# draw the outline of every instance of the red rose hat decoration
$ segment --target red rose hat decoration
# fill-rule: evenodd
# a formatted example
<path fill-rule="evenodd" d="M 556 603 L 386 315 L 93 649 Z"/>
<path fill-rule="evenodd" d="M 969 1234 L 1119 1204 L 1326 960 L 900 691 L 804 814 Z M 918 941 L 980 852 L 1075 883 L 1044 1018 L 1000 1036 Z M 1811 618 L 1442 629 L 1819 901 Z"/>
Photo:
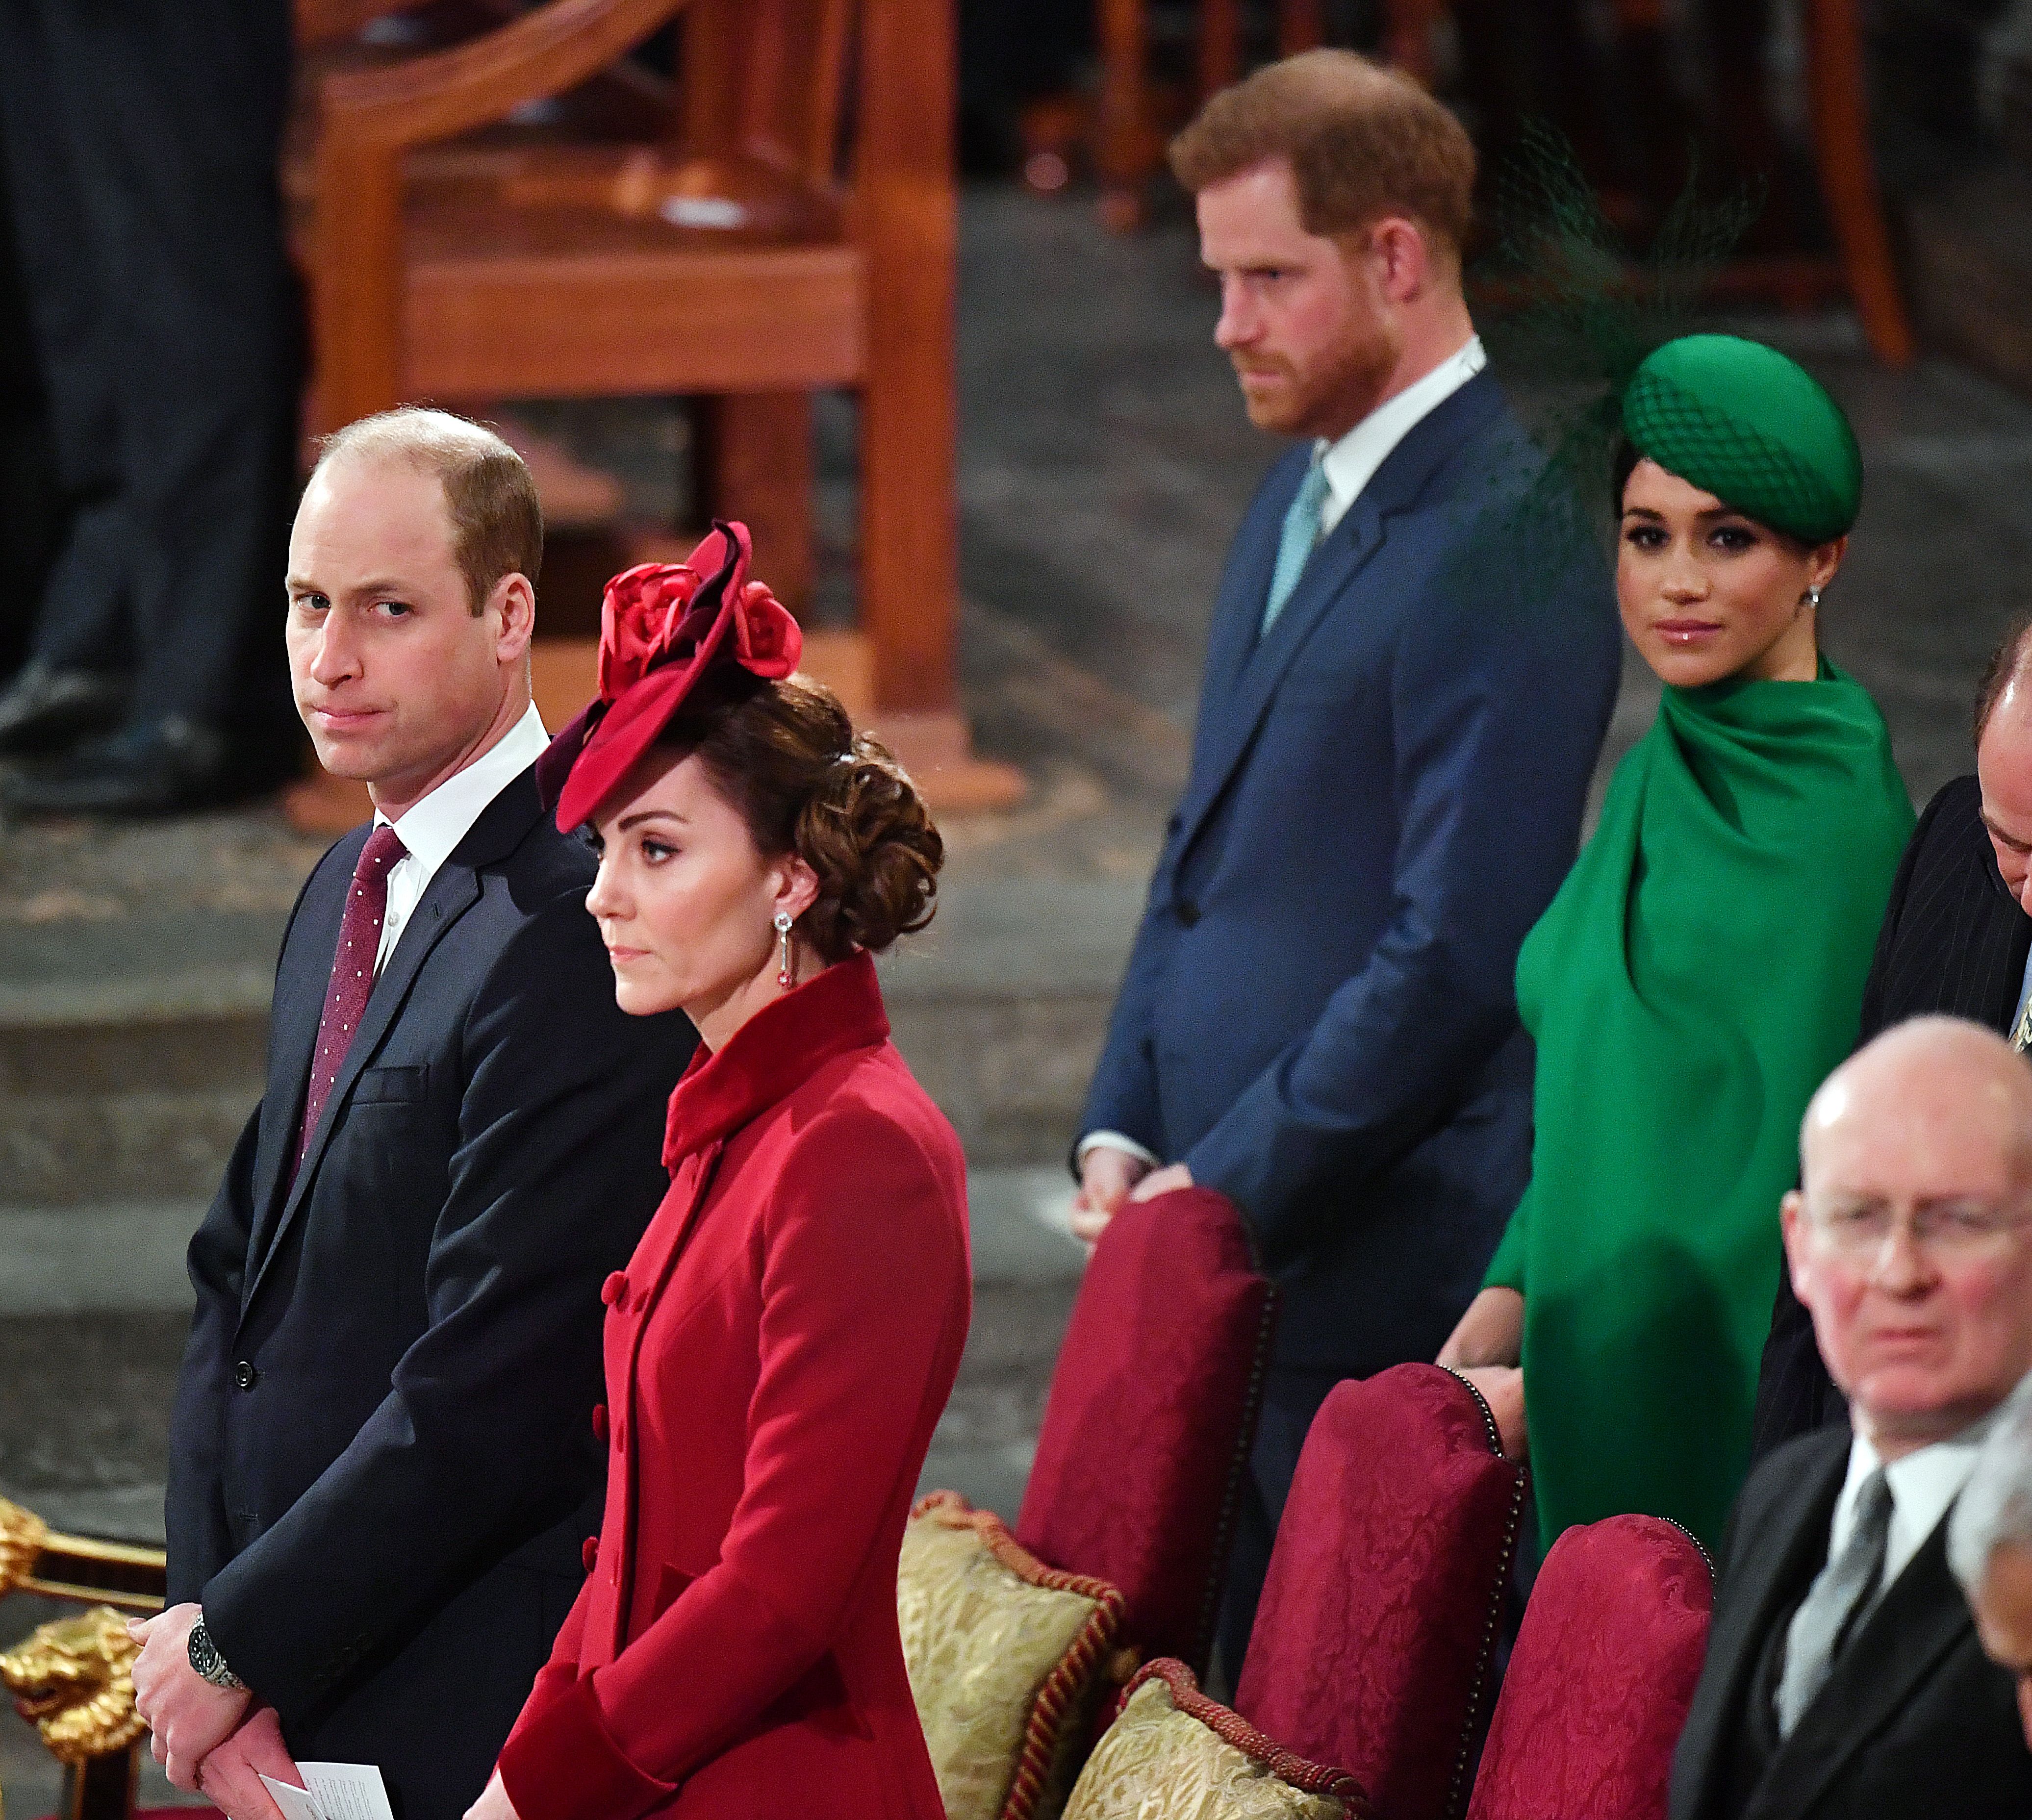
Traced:
<path fill-rule="evenodd" d="M 738 522 L 719 521 L 682 564 L 643 564 L 610 580 L 603 597 L 596 699 L 554 739 L 536 768 L 545 802 L 555 800 L 557 824 L 566 832 L 589 821 L 654 743 L 701 676 L 720 664 L 733 663 L 764 679 L 779 679 L 793 673 L 801 655 L 801 633 L 795 619 L 763 583 L 746 579 L 752 547 L 747 528 Z"/>

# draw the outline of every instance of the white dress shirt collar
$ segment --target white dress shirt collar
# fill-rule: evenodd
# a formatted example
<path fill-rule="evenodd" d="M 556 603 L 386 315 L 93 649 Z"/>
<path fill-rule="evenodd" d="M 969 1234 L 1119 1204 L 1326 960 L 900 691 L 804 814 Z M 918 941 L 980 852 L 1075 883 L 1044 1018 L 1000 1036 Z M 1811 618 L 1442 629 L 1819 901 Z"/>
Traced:
<path fill-rule="evenodd" d="M 1328 491 L 1321 510 L 1321 536 L 1330 533 L 1388 458 L 1414 426 L 1483 369 L 1488 359 L 1479 335 L 1472 335 L 1461 349 L 1401 392 L 1391 397 L 1330 445 L 1322 439 L 1317 445 Z"/>
<path fill-rule="evenodd" d="M 492 800 L 544 752 L 549 741 L 540 716 L 532 703 L 521 718 L 495 746 L 424 796 L 392 823 L 377 812 L 374 822 L 392 826 L 406 850 L 405 856 L 389 869 L 387 900 L 376 960 L 377 970 L 384 965 L 429 883 Z"/>
<path fill-rule="evenodd" d="M 1918 1449 L 1885 1465 L 1871 1442 L 1859 1433 L 1852 1440 L 1847 1475 L 1833 1514 L 1828 1559 L 1836 1559 L 1853 1529 L 1862 1483 L 1882 1464 L 1894 1507 L 1888 1526 L 1882 1585 L 1891 1585 L 1918 1553 L 1959 1496 L 1971 1474 L 1982 1441 L 1994 1418 L 1987 1415 L 1948 1438 Z"/>

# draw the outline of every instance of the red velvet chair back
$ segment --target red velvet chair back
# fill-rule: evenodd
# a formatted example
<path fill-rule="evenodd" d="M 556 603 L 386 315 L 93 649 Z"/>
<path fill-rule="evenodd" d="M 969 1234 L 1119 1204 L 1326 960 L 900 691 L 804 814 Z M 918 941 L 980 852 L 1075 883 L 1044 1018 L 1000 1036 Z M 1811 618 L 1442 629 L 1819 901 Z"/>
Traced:
<path fill-rule="evenodd" d="M 1126 1595 L 1123 1635 L 1148 1657 L 1174 1656 L 1205 1672 L 1274 1317 L 1274 1290 L 1253 1266 L 1246 1235 L 1233 1205 L 1220 1194 L 1195 1187 L 1127 1205 L 1109 1224 L 1088 1266 L 1052 1378 L 1037 1451 L 1014 1533 L 1020 1544 L 1056 1568 L 1110 1580 Z"/>
<path fill-rule="evenodd" d="M 1295 1752 L 1352 1771 L 1386 1820 L 1447 1820 L 1460 1813 L 1469 1793 L 1469 1758 L 1490 1672 L 1521 1514 L 1525 1475 L 1502 1457 L 1496 1427 L 1481 1396 L 1450 1371 L 1410 1363 L 1332 1390 L 1309 1429 L 1283 1515 L 1235 1705 L 1245 1718 Z"/>
<path fill-rule="evenodd" d="M 1470 1820 L 1664 1820 L 1671 1762 L 1704 1660 L 1713 1595 L 1710 1564 L 1697 1542 L 1674 1525 L 1650 1516 L 1622 1515 L 1566 1530 L 1551 1550 L 1533 1588 L 1495 1713 L 1470 1810 Z"/>

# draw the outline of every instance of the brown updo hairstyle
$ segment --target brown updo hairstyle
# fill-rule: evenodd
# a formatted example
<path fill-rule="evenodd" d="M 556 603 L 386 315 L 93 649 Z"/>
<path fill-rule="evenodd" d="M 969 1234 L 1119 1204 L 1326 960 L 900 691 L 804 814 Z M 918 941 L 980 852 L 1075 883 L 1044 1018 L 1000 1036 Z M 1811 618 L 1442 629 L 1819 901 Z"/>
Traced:
<path fill-rule="evenodd" d="M 831 690 L 801 675 L 771 682 L 730 667 L 700 682 L 659 738 L 656 749 L 681 757 L 697 754 L 718 792 L 740 813 L 759 851 L 769 858 L 794 853 L 817 875 L 818 894 L 796 927 L 825 962 L 842 961 L 858 949 L 877 954 L 932 921 L 943 842 L 910 777 L 879 740 L 855 731 L 845 709 Z"/>

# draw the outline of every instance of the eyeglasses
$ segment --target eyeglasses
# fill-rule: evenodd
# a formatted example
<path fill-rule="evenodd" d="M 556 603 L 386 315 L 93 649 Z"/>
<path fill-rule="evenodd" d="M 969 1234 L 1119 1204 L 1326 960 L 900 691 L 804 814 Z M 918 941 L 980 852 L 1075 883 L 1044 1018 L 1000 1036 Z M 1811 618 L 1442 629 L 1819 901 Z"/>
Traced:
<path fill-rule="evenodd" d="M 2024 1231 L 2032 1216 L 2024 1206 L 1999 1207 L 1977 1202 L 1949 1201 L 1929 1204 L 1914 1209 L 1902 1220 L 1892 1206 L 1870 1203 L 1808 1208 L 1810 1223 L 1832 1251 L 1848 1261 L 1873 1261 L 1880 1258 L 1902 1224 L 1915 1250 L 1942 1261 L 1994 1255 Z"/>

